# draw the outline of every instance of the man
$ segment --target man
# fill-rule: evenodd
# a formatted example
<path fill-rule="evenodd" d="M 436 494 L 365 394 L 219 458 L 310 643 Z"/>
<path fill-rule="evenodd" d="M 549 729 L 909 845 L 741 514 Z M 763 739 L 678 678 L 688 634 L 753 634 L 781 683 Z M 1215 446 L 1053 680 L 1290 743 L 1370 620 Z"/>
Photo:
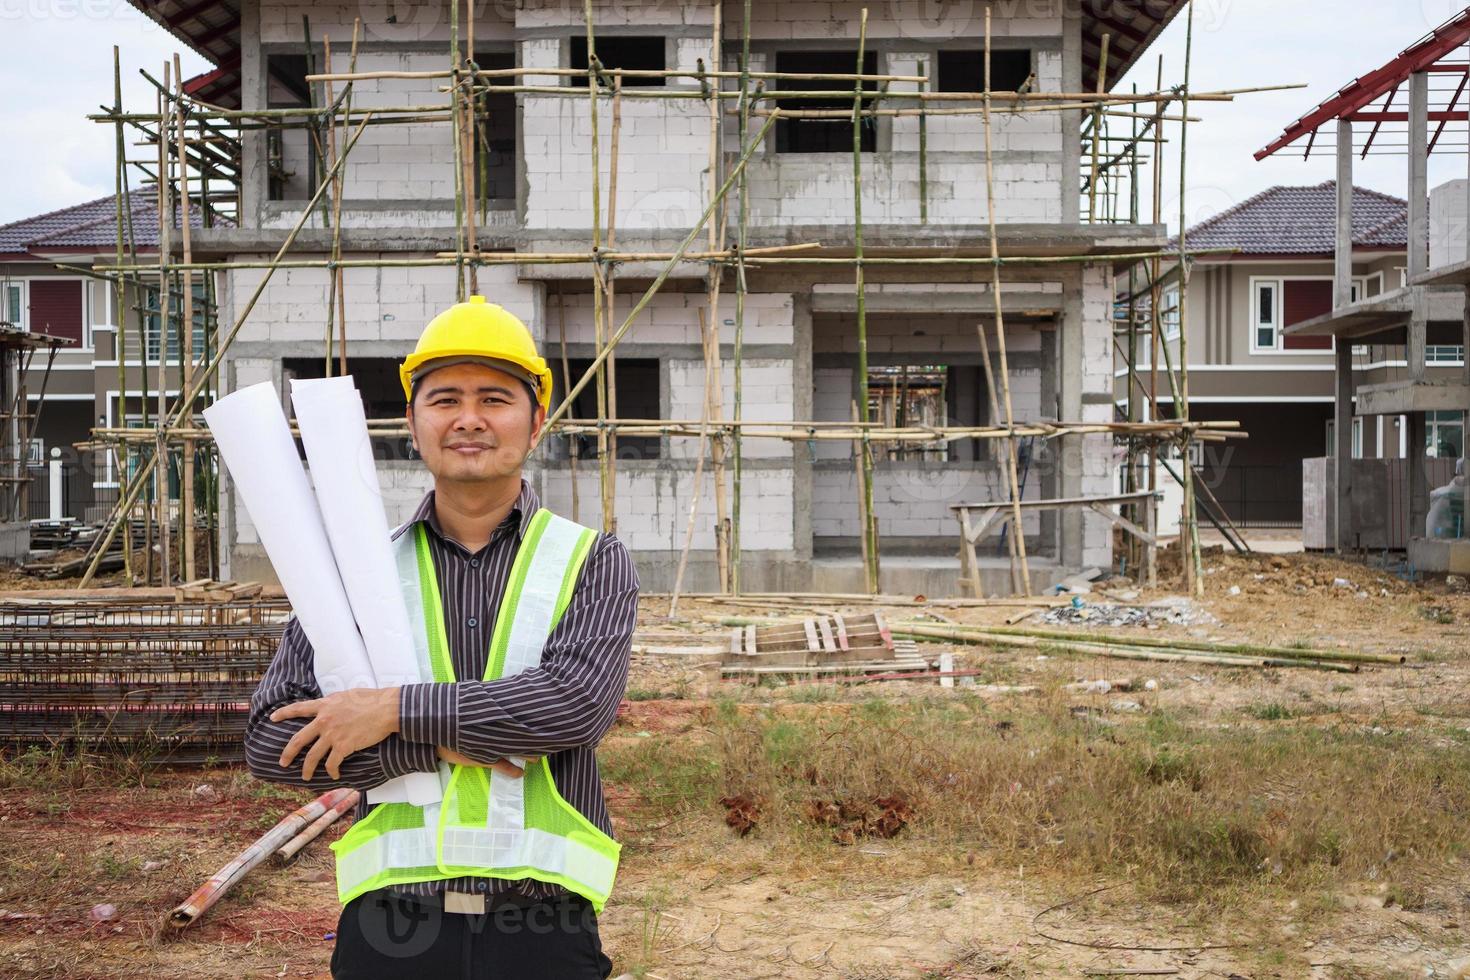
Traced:
<path fill-rule="evenodd" d="M 252 701 L 245 746 L 250 770 L 260 778 L 323 790 L 341 785 L 366 790 L 412 771 L 441 772 L 444 801 L 420 807 L 402 801 L 359 805 L 358 821 L 336 845 L 339 898 L 344 902 L 332 962 L 333 977 L 425 977 L 607 978 L 612 965 L 601 949 L 595 918 L 610 890 L 618 856 L 598 774 L 594 748 L 612 725 L 624 690 L 638 595 L 637 577 L 627 551 L 617 539 L 579 527 L 542 509 L 521 469 L 546 420 L 552 377 L 524 323 L 476 295 L 431 320 L 401 370 L 412 442 L 435 482 L 411 520 L 394 534 L 394 544 L 421 661 L 432 666 L 434 682 L 379 689 L 356 689 L 323 697 L 313 677 L 311 647 L 294 618 Z"/>

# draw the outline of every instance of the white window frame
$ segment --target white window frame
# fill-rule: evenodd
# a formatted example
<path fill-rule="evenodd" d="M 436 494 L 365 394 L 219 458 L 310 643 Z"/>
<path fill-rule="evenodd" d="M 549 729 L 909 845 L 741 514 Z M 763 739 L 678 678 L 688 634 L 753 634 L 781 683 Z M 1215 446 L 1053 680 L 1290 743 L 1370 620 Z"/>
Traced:
<path fill-rule="evenodd" d="M 46 464 L 45 444 L 43 439 L 39 437 L 30 438 L 27 448 L 26 464 L 28 468 L 44 468 Z"/>
<path fill-rule="evenodd" d="M 1180 286 L 1176 283 L 1166 287 L 1161 296 L 1162 309 L 1160 317 L 1161 325 L 1161 343 L 1177 341 L 1180 337 L 1181 329 Z"/>
<path fill-rule="evenodd" d="M 1335 337 L 1329 348 L 1289 350 L 1284 348 L 1284 291 L 1287 282 L 1332 281 L 1333 276 L 1289 275 L 1272 276 L 1251 276 L 1249 280 L 1250 320 L 1250 353 L 1262 355 L 1323 357 L 1332 355 L 1335 351 Z M 1260 302 L 1258 289 L 1261 284 L 1271 284 L 1275 292 L 1273 309 L 1275 345 L 1268 347 L 1259 345 L 1259 330 L 1265 327 L 1259 323 Z M 1365 277 L 1354 277 L 1354 285 L 1358 286 L 1358 280 Z"/>
<path fill-rule="evenodd" d="M 1351 458 L 1360 459 L 1364 457 L 1364 434 L 1363 419 L 1360 415 L 1352 418 L 1351 445 Z"/>
<path fill-rule="evenodd" d="M 19 321 L 17 325 L 22 332 L 29 332 L 29 304 L 27 280 L 17 278 L 0 281 L 0 291 L 8 292 L 11 288 L 17 289 L 19 294 Z M 0 296 L 0 303 L 4 303 L 8 297 Z M 1 315 L 0 319 L 5 319 Z"/>
<path fill-rule="evenodd" d="M 1408 284 L 1408 271 L 1407 266 L 1394 266 L 1393 268 L 1398 272 L 1399 288 L 1405 288 Z"/>
<path fill-rule="evenodd" d="M 1459 344 L 1450 344 L 1446 345 L 1426 345 L 1425 352 L 1425 363 L 1441 366 L 1462 366 L 1464 362 L 1464 346 Z"/>

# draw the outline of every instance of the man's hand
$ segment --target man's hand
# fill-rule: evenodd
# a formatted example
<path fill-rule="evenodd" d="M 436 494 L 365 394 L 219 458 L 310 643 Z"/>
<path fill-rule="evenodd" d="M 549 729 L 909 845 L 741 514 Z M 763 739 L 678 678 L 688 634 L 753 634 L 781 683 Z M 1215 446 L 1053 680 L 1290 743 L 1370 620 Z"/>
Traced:
<path fill-rule="evenodd" d="M 279 765 L 287 768 L 296 756 L 309 746 L 303 759 L 302 776 L 309 781 L 324 758 L 326 771 L 334 779 L 340 779 L 340 764 L 350 753 L 375 745 L 399 729 L 399 687 L 382 689 L 357 688 L 320 698 L 285 705 L 272 713 L 271 721 L 299 718 L 313 719 L 290 740 L 280 756 Z"/>
<path fill-rule="evenodd" d="M 490 768 L 496 772 L 509 777 L 521 777 L 525 771 L 506 758 L 501 758 L 488 765 L 475 760 L 463 754 L 443 746 L 436 746 L 439 759 L 454 765 L 471 766 Z M 528 766 L 539 760 L 539 756 L 525 759 Z"/>

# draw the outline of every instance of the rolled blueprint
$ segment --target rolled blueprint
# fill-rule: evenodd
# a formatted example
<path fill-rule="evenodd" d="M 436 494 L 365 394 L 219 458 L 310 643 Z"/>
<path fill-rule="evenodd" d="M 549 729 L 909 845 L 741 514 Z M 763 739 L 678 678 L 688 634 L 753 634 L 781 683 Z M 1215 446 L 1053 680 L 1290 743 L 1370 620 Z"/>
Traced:
<path fill-rule="evenodd" d="M 300 623 L 315 652 L 315 676 L 324 695 L 356 687 L 377 687 L 377 682 L 351 610 L 322 521 L 274 385 L 266 381 L 229 394 L 204 410 L 204 415 L 243 504 Z"/>
<path fill-rule="evenodd" d="M 326 536 L 379 687 L 433 681 L 432 669 L 428 663 L 420 663 L 402 591 L 361 397 L 350 375 L 326 379 L 292 380 L 291 395 Z M 419 806 L 443 798 L 437 774 L 416 772 L 406 777 L 411 801 Z M 369 802 L 384 802 L 384 787 L 369 791 Z"/>
<path fill-rule="evenodd" d="M 274 384 L 267 382 L 245 388 L 219 399 L 203 413 L 236 488 L 238 499 L 248 514 L 315 655 L 314 674 L 323 695 L 358 687 L 379 686 L 355 619 L 315 497 L 302 466 Z M 370 790 L 370 802 L 403 801 L 424 791 L 410 794 L 405 776 Z M 434 781 L 434 798 L 438 798 L 438 776 L 424 773 Z"/>

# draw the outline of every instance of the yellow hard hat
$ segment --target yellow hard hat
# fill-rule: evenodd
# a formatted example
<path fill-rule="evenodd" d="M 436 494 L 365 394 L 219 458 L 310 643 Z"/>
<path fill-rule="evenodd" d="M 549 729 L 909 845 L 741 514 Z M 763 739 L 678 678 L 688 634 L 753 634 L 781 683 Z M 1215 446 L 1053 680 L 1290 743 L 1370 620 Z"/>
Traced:
<path fill-rule="evenodd" d="M 487 303 L 484 296 L 474 295 L 465 302 L 455 304 L 432 319 L 421 334 L 416 348 L 400 366 L 400 376 L 406 399 L 411 400 L 413 376 L 429 362 L 442 360 L 499 362 L 510 373 L 524 376 L 535 388 L 540 407 L 549 409 L 553 376 L 545 361 L 538 353 L 531 333 L 521 320 L 500 306 Z"/>

